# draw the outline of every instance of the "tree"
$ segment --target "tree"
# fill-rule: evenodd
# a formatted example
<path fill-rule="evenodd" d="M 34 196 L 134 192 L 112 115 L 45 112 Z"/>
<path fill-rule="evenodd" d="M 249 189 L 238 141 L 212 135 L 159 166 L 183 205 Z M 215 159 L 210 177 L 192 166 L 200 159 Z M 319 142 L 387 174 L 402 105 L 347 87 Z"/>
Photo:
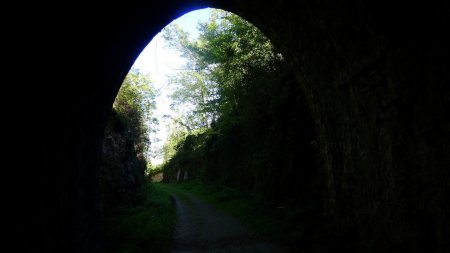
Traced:
<path fill-rule="evenodd" d="M 136 151 L 139 156 L 145 159 L 148 155 L 150 143 L 148 135 L 148 131 L 157 131 L 156 127 L 159 122 L 151 115 L 156 108 L 155 100 L 156 94 L 155 90 L 150 86 L 151 82 L 150 77 L 142 74 L 136 69 L 131 69 L 124 80 L 112 107 L 117 113 L 121 120 L 130 130 L 128 134 L 130 139 L 133 140 Z"/>
<path fill-rule="evenodd" d="M 181 55 L 187 59 L 186 70 L 170 80 L 171 85 L 175 86 L 175 92 L 171 95 L 174 102 L 173 106 L 179 114 L 183 116 L 183 120 L 178 120 L 193 129 L 208 127 L 211 123 L 216 121 L 219 116 L 234 115 L 234 111 L 239 109 L 240 103 L 249 91 L 250 83 L 268 76 L 275 71 L 277 62 L 282 61 L 281 54 L 276 54 L 270 41 L 254 26 L 236 15 L 220 10 L 213 10 L 211 19 L 207 22 L 199 24 L 200 34 L 197 40 L 190 40 L 188 34 L 175 24 L 164 29 L 164 38 L 169 41 L 171 47 L 179 50 Z"/>
<path fill-rule="evenodd" d="M 250 125 L 249 120 L 256 122 L 263 121 L 260 112 L 267 109 L 264 105 L 267 101 L 267 89 L 274 80 L 276 72 L 282 60 L 281 54 L 276 53 L 270 41 L 254 26 L 236 15 L 220 10 L 213 10 L 210 20 L 199 24 L 200 35 L 196 40 L 191 40 L 188 34 L 176 25 L 170 25 L 164 29 L 163 35 L 171 47 L 177 49 L 185 59 L 187 63 L 182 72 L 170 79 L 170 83 L 175 89 L 172 95 L 174 102 L 172 107 L 178 114 L 172 117 L 174 124 L 181 126 L 176 133 L 177 138 L 171 139 L 167 154 L 166 159 L 176 154 L 174 139 L 179 144 L 196 130 L 203 129 L 203 133 L 208 127 L 215 126 L 214 131 L 206 131 L 210 134 L 232 133 L 237 125 Z M 185 129 L 185 134 L 179 133 Z M 209 140 L 203 136 L 203 140 Z"/>

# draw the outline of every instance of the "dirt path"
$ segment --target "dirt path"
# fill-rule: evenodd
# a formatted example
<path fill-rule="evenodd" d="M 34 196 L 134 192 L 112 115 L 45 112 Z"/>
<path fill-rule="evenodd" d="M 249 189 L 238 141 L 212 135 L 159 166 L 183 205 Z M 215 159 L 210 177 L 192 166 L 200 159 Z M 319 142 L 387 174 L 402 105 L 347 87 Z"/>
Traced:
<path fill-rule="evenodd" d="M 176 204 L 177 218 L 177 224 L 175 228 L 174 242 L 172 251 L 173 253 L 190 252 L 225 252 L 229 253 L 252 252 L 258 253 L 262 252 L 268 253 L 283 252 L 271 244 L 266 243 L 257 238 L 254 232 L 244 226 L 236 219 L 226 214 L 189 193 L 185 192 L 182 194 L 173 195 Z"/>

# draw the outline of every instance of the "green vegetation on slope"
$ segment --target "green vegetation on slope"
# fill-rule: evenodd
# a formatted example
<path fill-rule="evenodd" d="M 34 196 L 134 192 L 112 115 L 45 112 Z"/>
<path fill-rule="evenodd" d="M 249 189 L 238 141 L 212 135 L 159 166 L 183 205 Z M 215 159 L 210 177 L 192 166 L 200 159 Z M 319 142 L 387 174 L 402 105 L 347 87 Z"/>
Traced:
<path fill-rule="evenodd" d="M 150 146 L 150 142 L 148 136 L 148 131 L 155 131 L 157 120 L 153 117 L 153 112 L 156 108 L 156 101 L 155 103 L 156 91 L 151 85 L 150 77 L 141 73 L 135 69 L 131 69 L 124 80 L 118 93 L 113 105 L 113 108 L 117 113 L 122 123 L 126 126 L 130 141 L 132 141 L 134 149 L 139 159 L 146 160 Z"/>
<path fill-rule="evenodd" d="M 190 40 L 188 34 L 175 25 L 165 30 L 165 37 L 188 59 L 187 70 L 171 80 L 175 90 L 172 97 L 177 108 L 194 108 L 190 112 L 181 114 L 177 119 L 179 127 L 168 144 L 170 152 L 163 167 L 165 182 L 177 182 L 196 179 L 213 186 L 202 187 L 203 196 L 216 200 L 216 204 L 252 223 L 257 230 L 296 250 L 313 247 L 319 243 L 317 234 L 327 236 L 314 225 L 323 213 L 321 193 L 318 186 L 323 182 L 316 164 L 314 143 L 316 136 L 313 120 L 299 84 L 283 57 L 263 34 L 250 23 L 233 14 L 217 10 L 207 22 L 199 24 L 200 33 L 197 39 Z M 230 187 L 236 190 L 225 188 L 218 185 Z M 203 194 L 216 191 L 213 195 Z M 192 186 L 194 191 L 199 186 Z"/>
<path fill-rule="evenodd" d="M 315 151 L 312 145 L 315 139 L 314 125 L 301 90 L 301 86 L 296 80 L 283 58 L 261 31 L 248 22 L 233 14 L 216 10 L 208 22 L 200 23 L 200 36 L 195 40 L 190 40 L 186 32 L 175 26 L 166 29 L 165 36 L 188 60 L 187 70 L 171 80 L 176 90 L 173 95 L 177 108 L 185 108 L 179 105 L 195 108 L 189 113 L 181 115 L 179 120 L 189 127 L 185 135 L 177 134 L 176 142 L 169 141 L 173 154 L 164 165 L 165 182 L 196 178 L 208 182 L 215 182 L 251 193 L 263 196 L 266 204 L 272 207 L 309 203 L 319 208 L 322 203 L 313 203 L 319 193 L 317 189 L 318 174 L 315 159 Z"/>
<path fill-rule="evenodd" d="M 172 199 L 169 194 L 156 184 L 148 184 L 142 188 L 137 197 L 137 203 L 133 206 L 127 206 L 119 207 L 104 220 L 105 248 L 107 253 L 115 253 L 162 252 L 170 252 L 174 226 L 176 217 Z"/>
<path fill-rule="evenodd" d="M 102 148 L 102 157 L 100 167 L 100 181 L 102 204 L 102 212 L 106 215 L 114 206 L 130 202 L 132 197 L 139 189 L 145 180 L 145 172 L 148 166 L 147 156 L 150 143 L 147 132 L 151 130 L 154 126 L 148 122 L 153 122 L 152 118 L 152 114 L 155 108 L 155 91 L 150 85 L 150 81 L 149 77 L 141 74 L 135 70 L 131 70 L 126 77 L 116 98 L 112 109 L 111 114 L 106 126 Z"/>
<path fill-rule="evenodd" d="M 105 137 L 102 149 L 102 158 L 100 179 L 102 207 L 102 222 L 105 253 L 160 252 L 169 252 L 175 217 L 172 201 L 169 195 L 155 186 L 149 183 L 145 176 L 148 165 L 147 157 L 149 153 L 150 144 L 147 132 L 153 130 L 156 122 L 152 117 L 155 106 L 155 91 L 150 85 L 150 80 L 148 76 L 143 75 L 136 70 L 131 70 L 126 77 L 116 98 L 105 132 Z"/>

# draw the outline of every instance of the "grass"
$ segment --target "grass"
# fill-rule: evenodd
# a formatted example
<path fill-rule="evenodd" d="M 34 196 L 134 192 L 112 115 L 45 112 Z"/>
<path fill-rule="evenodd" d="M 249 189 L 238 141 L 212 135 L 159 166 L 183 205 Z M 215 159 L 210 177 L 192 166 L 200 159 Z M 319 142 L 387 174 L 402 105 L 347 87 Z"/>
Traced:
<path fill-rule="evenodd" d="M 212 204 L 223 211 L 235 217 L 245 224 L 254 229 L 260 236 L 281 246 L 289 251 L 296 247 L 297 242 L 293 241 L 297 238 L 301 237 L 303 228 L 299 224 L 296 219 L 300 210 L 293 208 L 282 208 L 270 209 L 264 206 L 264 201 L 256 196 L 250 195 L 234 189 L 214 184 L 207 185 L 200 182 L 187 182 L 189 183 L 169 184 L 160 184 L 161 187 L 178 195 L 183 198 L 182 191 L 187 191 L 202 199 L 207 202 Z"/>
<path fill-rule="evenodd" d="M 161 253 L 170 252 L 176 218 L 174 206 L 170 194 L 175 194 L 182 198 L 187 197 L 182 192 L 187 191 L 233 216 L 256 231 L 264 240 L 277 244 L 286 250 L 295 252 L 307 234 L 303 222 L 299 222 L 298 216 L 302 216 L 303 209 L 298 207 L 270 208 L 264 205 L 264 199 L 230 188 L 214 184 L 204 184 L 197 181 L 185 183 L 175 184 L 153 183 L 143 189 L 140 195 L 138 204 L 132 207 L 122 207 L 112 212 L 105 221 L 105 253 L 135 253 L 154 252 Z"/>
<path fill-rule="evenodd" d="M 138 204 L 132 207 L 119 207 L 106 217 L 104 222 L 105 236 L 105 252 L 112 253 L 121 253 L 166 252 L 170 252 L 176 216 L 172 200 L 169 193 L 160 187 L 159 184 L 150 184 L 143 188 L 139 195 L 139 199 Z"/>

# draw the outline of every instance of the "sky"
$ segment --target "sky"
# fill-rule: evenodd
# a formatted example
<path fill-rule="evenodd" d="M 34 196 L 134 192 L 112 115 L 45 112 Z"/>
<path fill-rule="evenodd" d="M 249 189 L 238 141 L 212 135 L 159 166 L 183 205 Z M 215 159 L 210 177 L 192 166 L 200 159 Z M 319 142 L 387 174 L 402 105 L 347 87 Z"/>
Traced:
<path fill-rule="evenodd" d="M 171 91 L 167 84 L 167 78 L 179 72 L 176 69 L 182 68 L 185 62 L 179 55 L 177 51 L 168 48 L 166 42 L 163 38 L 159 32 L 144 49 L 134 63 L 133 68 L 139 69 L 142 74 L 149 74 L 155 88 L 159 91 L 159 96 L 156 97 L 156 104 L 157 108 L 154 115 L 159 121 L 159 131 L 149 135 L 152 142 L 151 149 L 161 149 L 167 138 L 167 130 L 168 119 L 163 119 L 163 115 L 167 114 L 171 114 L 170 105 L 171 101 L 169 97 Z M 208 20 L 211 15 L 211 8 L 199 9 L 201 10 L 192 11 L 171 22 L 178 24 L 181 28 L 189 33 L 191 39 L 198 37 L 199 33 L 197 26 L 198 22 L 204 22 Z M 163 162 L 162 157 L 149 159 L 153 165 L 157 165 Z"/>

